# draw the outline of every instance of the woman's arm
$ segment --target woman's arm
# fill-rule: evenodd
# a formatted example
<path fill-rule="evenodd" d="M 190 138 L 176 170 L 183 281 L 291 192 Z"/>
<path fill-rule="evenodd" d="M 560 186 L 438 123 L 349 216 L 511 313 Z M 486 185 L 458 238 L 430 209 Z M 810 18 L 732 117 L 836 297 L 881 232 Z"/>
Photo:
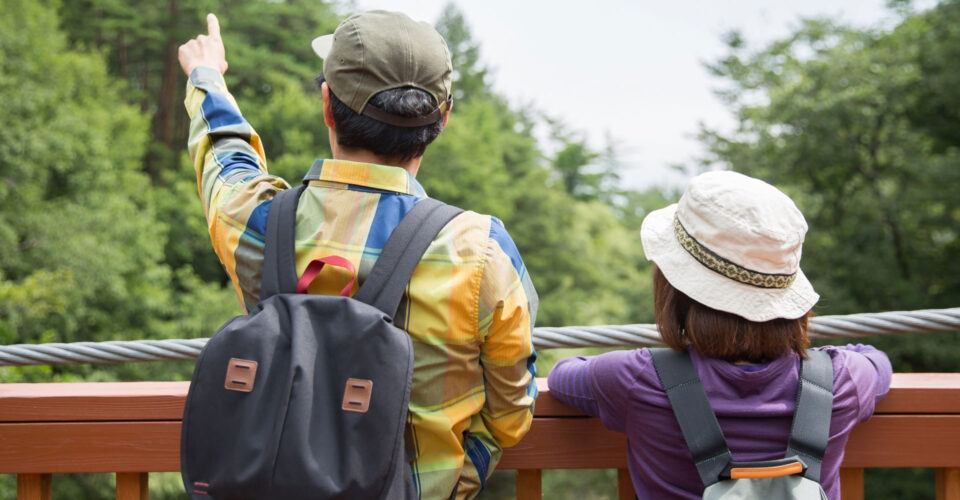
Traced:
<path fill-rule="evenodd" d="M 825 346 L 818 349 L 834 352 L 833 357 L 841 363 L 838 368 L 846 371 L 856 390 L 856 397 L 858 405 L 858 420 L 862 422 L 870 418 L 876 405 L 888 392 L 890 387 L 892 374 L 892 366 L 886 354 L 870 345 L 858 344 L 849 344 L 845 346 Z"/>
<path fill-rule="evenodd" d="M 548 376 L 548 385 L 552 396 L 558 400 L 581 411 L 589 416 L 598 416 L 598 409 L 589 378 L 588 357 L 578 356 L 561 360 L 553 368 Z"/>
<path fill-rule="evenodd" d="M 606 428 L 619 432 L 625 432 L 628 414 L 638 386 L 637 377 L 648 364 L 650 359 L 648 351 L 643 349 L 610 351 L 600 355 L 588 357 L 579 356 L 561 360 L 551 371 L 548 377 L 550 392 L 556 399 L 577 409 L 590 416 L 598 417 Z"/>
<path fill-rule="evenodd" d="M 875 394 L 876 402 L 886 395 L 890 388 L 892 373 L 892 366 L 887 355 L 883 352 L 870 345 L 858 344 L 848 344 L 842 348 L 849 351 L 857 352 L 871 362 L 878 378 Z"/>

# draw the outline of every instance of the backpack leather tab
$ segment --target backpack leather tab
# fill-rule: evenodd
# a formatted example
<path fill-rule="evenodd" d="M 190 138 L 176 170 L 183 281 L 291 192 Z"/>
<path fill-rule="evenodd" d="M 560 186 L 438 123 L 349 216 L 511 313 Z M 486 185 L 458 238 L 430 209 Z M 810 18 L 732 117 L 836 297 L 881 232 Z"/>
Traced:
<path fill-rule="evenodd" d="M 372 380 L 348 378 L 346 384 L 341 408 L 344 410 L 362 413 L 367 412 L 372 394 Z"/>
<path fill-rule="evenodd" d="M 227 372 L 224 387 L 228 390 L 243 392 L 251 392 L 253 388 L 258 364 L 256 361 L 235 358 L 231 358 L 228 363 Z"/>

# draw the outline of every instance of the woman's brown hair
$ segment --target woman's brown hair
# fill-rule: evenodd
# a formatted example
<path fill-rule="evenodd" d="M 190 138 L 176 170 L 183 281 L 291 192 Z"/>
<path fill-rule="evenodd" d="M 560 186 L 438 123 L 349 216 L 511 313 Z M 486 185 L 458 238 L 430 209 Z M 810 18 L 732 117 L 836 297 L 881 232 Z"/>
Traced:
<path fill-rule="evenodd" d="M 755 363 L 773 360 L 793 351 L 802 358 L 806 358 L 805 350 L 809 345 L 807 326 L 810 311 L 798 319 L 775 319 L 764 322 L 754 322 L 733 314 L 712 309 L 690 298 L 670 284 L 658 267 L 653 265 L 653 277 L 656 324 L 666 345 L 677 351 L 685 351 L 692 346 L 701 355 L 733 362 L 741 361 Z"/>

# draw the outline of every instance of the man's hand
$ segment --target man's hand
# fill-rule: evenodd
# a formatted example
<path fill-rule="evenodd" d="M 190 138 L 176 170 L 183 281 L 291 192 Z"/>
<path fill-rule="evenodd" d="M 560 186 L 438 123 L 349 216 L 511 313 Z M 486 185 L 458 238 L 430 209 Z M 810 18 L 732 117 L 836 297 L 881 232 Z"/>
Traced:
<path fill-rule="evenodd" d="M 201 66 L 209 67 L 219 70 L 223 75 L 228 67 L 225 57 L 225 49 L 221 38 L 219 22 L 216 16 L 212 13 L 207 15 L 208 35 L 202 34 L 179 47 L 178 58 L 184 72 L 189 77 L 194 68 Z"/>

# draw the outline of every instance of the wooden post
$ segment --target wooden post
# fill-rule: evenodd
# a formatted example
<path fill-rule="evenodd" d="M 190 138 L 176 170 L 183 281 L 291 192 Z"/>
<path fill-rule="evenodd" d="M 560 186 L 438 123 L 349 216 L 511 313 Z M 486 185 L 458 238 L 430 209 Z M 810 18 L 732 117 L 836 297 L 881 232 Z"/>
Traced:
<path fill-rule="evenodd" d="M 960 468 L 938 468 L 936 471 L 936 500 L 960 500 Z"/>
<path fill-rule="evenodd" d="M 618 469 L 618 500 L 635 500 L 636 496 L 635 489 L 628 469 Z"/>
<path fill-rule="evenodd" d="M 842 500 L 864 500 L 864 468 L 840 468 L 841 494 Z"/>
<path fill-rule="evenodd" d="M 116 500 L 149 500 L 149 490 L 148 483 L 149 473 L 127 472 L 129 473 L 116 473 Z"/>
<path fill-rule="evenodd" d="M 17 500 L 52 500 L 52 474 L 17 474 Z"/>
<path fill-rule="evenodd" d="M 542 481 L 540 469 L 517 469 L 516 479 L 517 500 L 542 500 Z"/>

